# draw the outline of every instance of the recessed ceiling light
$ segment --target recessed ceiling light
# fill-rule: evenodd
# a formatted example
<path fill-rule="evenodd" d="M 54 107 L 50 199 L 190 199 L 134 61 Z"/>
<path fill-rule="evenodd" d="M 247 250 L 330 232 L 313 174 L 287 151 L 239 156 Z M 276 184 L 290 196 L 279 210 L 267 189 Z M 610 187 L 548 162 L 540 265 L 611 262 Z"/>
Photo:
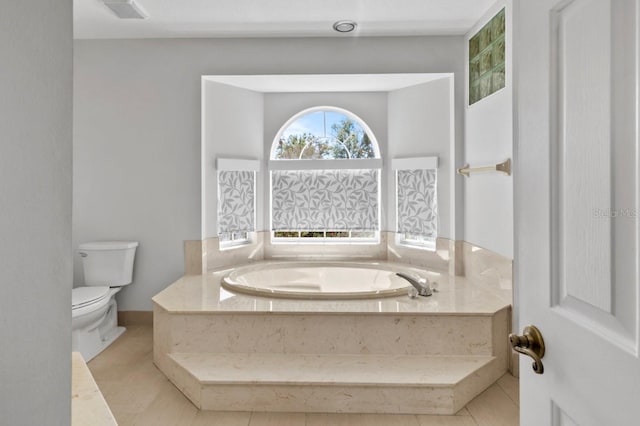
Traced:
<path fill-rule="evenodd" d="M 355 30 L 357 26 L 357 23 L 353 21 L 345 20 L 340 20 L 342 21 L 338 21 L 333 24 L 333 29 L 338 32 L 342 33 L 346 33 L 351 32 Z"/>

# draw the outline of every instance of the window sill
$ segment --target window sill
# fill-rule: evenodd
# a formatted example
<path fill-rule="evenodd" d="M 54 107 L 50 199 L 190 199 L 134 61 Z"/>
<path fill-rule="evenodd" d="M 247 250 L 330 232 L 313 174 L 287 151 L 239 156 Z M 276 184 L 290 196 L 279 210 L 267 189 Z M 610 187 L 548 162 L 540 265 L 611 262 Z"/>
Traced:
<path fill-rule="evenodd" d="M 219 251 L 228 251 L 241 248 L 252 245 L 253 241 L 249 239 L 249 240 L 238 241 L 234 241 L 230 243 L 219 243 Z"/>
<path fill-rule="evenodd" d="M 288 239 L 283 238 L 281 239 L 271 239 L 271 245 L 310 245 L 308 246 L 316 245 L 332 245 L 336 246 L 353 245 L 377 245 L 381 243 L 378 239 L 366 240 L 333 241 L 328 241 L 324 239 L 318 242 L 319 238 L 314 239 L 310 238 L 311 241 L 304 239 L 304 240 L 296 238 Z"/>

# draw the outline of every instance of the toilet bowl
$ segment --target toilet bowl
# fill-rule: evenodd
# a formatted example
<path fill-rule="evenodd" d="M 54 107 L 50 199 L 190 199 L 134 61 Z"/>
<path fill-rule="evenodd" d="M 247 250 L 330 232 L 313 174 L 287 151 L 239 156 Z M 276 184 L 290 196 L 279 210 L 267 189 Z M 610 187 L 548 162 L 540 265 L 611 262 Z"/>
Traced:
<path fill-rule="evenodd" d="M 85 361 L 89 361 L 112 343 L 125 331 L 125 327 L 117 327 L 117 303 L 115 297 L 122 287 L 132 282 L 133 263 L 138 242 L 99 242 L 80 244 L 78 252 L 82 259 L 85 278 L 83 286 L 76 287 L 72 291 L 72 350 L 81 352 Z"/>
<path fill-rule="evenodd" d="M 85 361 L 89 361 L 107 347 L 124 332 L 126 328 L 117 326 L 117 304 L 114 296 L 121 289 L 106 287 L 80 287 L 72 289 L 72 297 L 77 303 L 72 304 L 72 350 L 81 352 Z M 80 298 L 76 293 L 81 293 L 86 289 L 103 291 L 99 296 L 91 296 L 82 294 Z M 89 297 L 95 297 L 92 301 Z"/>

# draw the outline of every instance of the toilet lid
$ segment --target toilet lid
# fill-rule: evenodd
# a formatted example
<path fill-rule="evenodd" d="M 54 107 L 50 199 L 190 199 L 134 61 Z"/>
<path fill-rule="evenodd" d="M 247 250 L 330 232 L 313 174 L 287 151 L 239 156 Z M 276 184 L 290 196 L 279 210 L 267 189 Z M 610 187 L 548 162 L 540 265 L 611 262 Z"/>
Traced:
<path fill-rule="evenodd" d="M 110 287 L 106 286 L 93 286 L 89 287 L 79 287 L 72 289 L 72 308 L 78 308 L 93 303 L 106 297 L 109 293 Z"/>

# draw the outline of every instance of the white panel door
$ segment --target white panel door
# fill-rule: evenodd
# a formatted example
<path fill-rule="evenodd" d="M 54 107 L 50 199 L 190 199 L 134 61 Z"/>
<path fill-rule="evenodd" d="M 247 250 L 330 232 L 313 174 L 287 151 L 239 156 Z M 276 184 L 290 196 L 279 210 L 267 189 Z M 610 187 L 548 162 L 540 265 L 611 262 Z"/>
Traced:
<path fill-rule="evenodd" d="M 540 329 L 546 344 L 543 375 L 533 373 L 530 358 L 520 356 L 521 390 L 521 426 L 568 425 L 626 426 L 640 424 L 639 297 L 639 223 L 638 88 L 639 0 L 514 0 L 514 68 L 516 131 L 514 178 L 515 186 L 515 272 L 520 310 L 520 330 L 531 323 Z"/>

